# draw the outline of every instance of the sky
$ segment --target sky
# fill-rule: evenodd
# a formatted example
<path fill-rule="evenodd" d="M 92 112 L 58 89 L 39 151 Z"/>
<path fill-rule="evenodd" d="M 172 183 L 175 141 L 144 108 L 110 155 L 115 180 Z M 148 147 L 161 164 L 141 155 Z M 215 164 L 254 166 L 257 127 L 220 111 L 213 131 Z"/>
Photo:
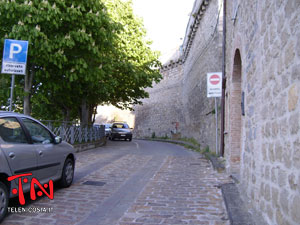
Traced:
<path fill-rule="evenodd" d="M 167 61 L 183 42 L 187 25 L 193 6 L 195 0 L 133 0 L 133 9 L 135 14 L 144 20 L 144 25 L 147 31 L 147 37 L 153 41 L 152 48 L 154 50 L 159 50 L 162 55 L 160 59 L 163 63 Z M 116 108 L 111 106 L 98 106 L 97 111 L 98 119 L 95 120 L 99 123 L 104 121 L 99 117 L 103 117 L 109 120 L 111 115 L 121 115 L 125 117 L 121 120 L 127 121 L 132 128 L 134 123 L 129 111 L 120 113 L 117 113 Z"/>
<path fill-rule="evenodd" d="M 161 61 L 165 62 L 168 57 L 172 55 L 173 52 L 182 44 L 185 34 L 186 28 L 193 5 L 195 0 L 133 0 L 133 9 L 135 14 L 140 17 L 144 19 L 144 25 L 147 31 L 147 37 L 153 41 L 152 48 L 154 50 L 159 50 L 162 54 Z"/>

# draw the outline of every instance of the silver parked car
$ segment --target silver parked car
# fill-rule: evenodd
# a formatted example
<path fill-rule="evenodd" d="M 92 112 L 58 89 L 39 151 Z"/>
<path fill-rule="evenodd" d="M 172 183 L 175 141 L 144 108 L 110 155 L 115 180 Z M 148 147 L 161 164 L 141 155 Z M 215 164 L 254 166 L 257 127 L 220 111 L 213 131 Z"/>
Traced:
<path fill-rule="evenodd" d="M 74 175 L 75 161 L 74 148 L 69 144 L 61 140 L 61 137 L 56 136 L 44 125 L 31 117 L 22 114 L 0 111 L 0 223 L 3 219 L 7 211 L 9 198 L 18 196 L 14 193 L 13 189 L 18 189 L 18 183 L 19 179 L 15 179 L 10 181 L 6 178 L 16 175 L 32 173 L 31 176 L 25 177 L 28 182 L 22 182 L 23 191 L 26 192 L 30 191 L 30 182 L 32 178 L 36 178 L 41 184 L 47 184 L 50 180 L 55 181 L 59 181 L 62 187 L 69 187 L 72 183 Z"/>

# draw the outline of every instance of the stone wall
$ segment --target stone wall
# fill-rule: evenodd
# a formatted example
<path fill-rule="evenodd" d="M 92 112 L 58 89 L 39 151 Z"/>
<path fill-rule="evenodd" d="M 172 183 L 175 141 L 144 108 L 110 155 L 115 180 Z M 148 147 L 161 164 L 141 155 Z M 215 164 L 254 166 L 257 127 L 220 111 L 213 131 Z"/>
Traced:
<path fill-rule="evenodd" d="M 248 198 L 251 206 L 261 213 L 268 224 L 299 224 L 300 218 L 300 76 L 300 0 L 291 0 L 261 1 L 257 0 L 249 1 L 236 0 L 227 2 L 227 12 L 226 73 L 227 77 L 226 90 L 226 118 L 225 156 L 230 172 L 240 174 L 241 187 Z M 241 103 L 235 99 L 244 91 L 245 109 L 245 115 L 241 117 L 241 111 L 236 105 Z"/>
<path fill-rule="evenodd" d="M 135 106 L 135 124 L 134 135 L 137 137 L 151 137 L 153 134 L 157 137 L 163 137 L 167 136 L 171 138 L 172 132 L 175 133 L 175 129 L 176 123 L 182 124 L 184 123 L 183 112 L 183 107 L 181 98 L 182 82 L 182 65 L 179 63 L 174 63 L 174 65 L 170 65 L 164 70 L 162 72 L 164 78 L 159 84 L 155 84 L 153 88 L 147 90 L 150 96 L 148 99 L 143 100 L 143 106 Z"/>
<path fill-rule="evenodd" d="M 183 136 L 195 138 L 203 148 L 209 146 L 211 150 L 215 151 L 215 142 L 216 126 L 214 110 L 215 110 L 215 103 L 214 98 L 207 98 L 207 73 L 212 72 L 222 72 L 222 30 L 220 30 L 222 12 L 220 2 L 216 0 L 214 1 L 209 1 L 197 26 L 197 30 L 185 60 L 183 72 L 183 84 L 182 99 L 184 108 L 183 110 L 185 122 L 182 127 L 182 132 Z M 220 102 L 218 99 L 218 108 Z"/>
<path fill-rule="evenodd" d="M 168 62 L 162 69 L 162 73 L 164 78 L 160 83 L 155 85 L 152 89 L 148 89 L 151 98 L 143 100 L 143 106 L 136 106 L 135 111 L 136 118 L 135 134 L 140 137 L 147 136 L 151 136 L 155 132 L 156 136 L 170 136 L 175 131 L 176 122 L 178 126 L 177 131 L 183 137 L 196 138 L 203 148 L 209 146 L 211 150 L 215 151 L 215 136 L 216 130 L 215 113 L 215 102 L 213 98 L 207 98 L 206 76 L 208 72 L 220 72 L 222 63 L 222 30 L 219 29 L 222 27 L 221 15 L 222 16 L 221 4 L 219 0 L 210 1 L 198 0 L 195 3 L 191 18 L 189 22 L 186 36 L 182 47 L 183 51 L 180 58 L 175 62 Z M 218 106 L 220 106 L 220 100 L 218 100 Z M 218 122 L 220 123 L 220 112 Z"/>

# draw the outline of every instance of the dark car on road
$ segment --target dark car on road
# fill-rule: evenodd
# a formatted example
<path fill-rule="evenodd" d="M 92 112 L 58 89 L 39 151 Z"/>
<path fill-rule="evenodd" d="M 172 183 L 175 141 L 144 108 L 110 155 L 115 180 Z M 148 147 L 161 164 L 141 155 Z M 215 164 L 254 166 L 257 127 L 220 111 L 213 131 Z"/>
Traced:
<path fill-rule="evenodd" d="M 75 161 L 75 150 L 71 145 L 63 141 L 61 137 L 57 136 L 41 123 L 33 118 L 22 114 L 0 111 L 0 224 L 7 213 L 9 198 L 18 196 L 17 189 L 22 185 L 23 192 L 29 192 L 32 180 L 38 180 L 41 185 L 46 184 L 51 181 L 59 181 L 62 187 L 69 187 L 72 183 L 74 175 Z M 17 175 L 22 175 L 24 183 L 20 184 L 21 179 L 8 180 L 8 178 Z"/>
<path fill-rule="evenodd" d="M 116 122 L 112 124 L 111 128 L 110 139 L 113 140 L 118 139 L 122 139 L 131 141 L 132 139 L 132 129 L 130 129 L 127 123 L 123 122 Z"/>

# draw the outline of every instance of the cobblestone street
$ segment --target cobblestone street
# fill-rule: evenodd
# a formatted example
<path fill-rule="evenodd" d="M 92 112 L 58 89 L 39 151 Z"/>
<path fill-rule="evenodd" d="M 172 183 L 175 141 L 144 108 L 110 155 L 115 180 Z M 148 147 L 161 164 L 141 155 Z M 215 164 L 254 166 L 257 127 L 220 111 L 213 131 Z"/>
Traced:
<path fill-rule="evenodd" d="M 76 171 L 73 185 L 66 189 L 56 189 L 53 200 L 44 197 L 37 201 L 29 203 L 26 208 L 40 207 L 53 208 L 50 213 L 12 213 L 4 220 L 3 225 L 10 225 L 67 224 L 100 224 L 115 225 L 168 224 L 172 225 L 179 224 L 229 224 L 227 213 L 219 185 L 230 182 L 229 178 L 224 174 L 214 171 L 210 162 L 197 153 L 187 150 L 180 146 L 165 143 L 141 141 L 129 142 L 108 142 L 107 146 L 77 154 Z M 11 203 L 9 207 L 21 207 L 15 203 Z"/>

